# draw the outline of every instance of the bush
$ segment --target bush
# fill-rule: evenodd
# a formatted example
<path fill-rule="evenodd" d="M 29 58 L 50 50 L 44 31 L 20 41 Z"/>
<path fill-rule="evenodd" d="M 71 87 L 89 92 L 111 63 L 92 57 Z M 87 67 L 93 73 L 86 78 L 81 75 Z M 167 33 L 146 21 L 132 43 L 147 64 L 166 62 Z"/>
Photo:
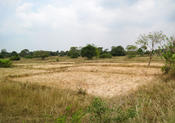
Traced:
<path fill-rule="evenodd" d="M 144 52 L 142 48 L 140 48 L 137 50 L 137 54 L 140 56 L 143 56 L 144 54 Z"/>
<path fill-rule="evenodd" d="M 163 59 L 165 59 L 165 65 L 162 69 L 163 72 L 167 74 L 167 73 L 172 72 L 174 73 L 175 71 L 175 39 L 172 38 L 168 39 L 167 37 L 168 43 L 169 44 L 166 44 L 163 50 L 161 51 L 163 51 L 162 56 Z"/>
<path fill-rule="evenodd" d="M 81 121 L 85 115 L 86 113 L 82 110 L 81 109 L 74 112 L 72 112 L 72 106 L 70 105 L 71 106 L 67 106 L 66 109 L 65 113 L 60 116 L 56 119 L 56 123 L 82 123 L 82 121 Z"/>
<path fill-rule="evenodd" d="M 35 58 L 39 58 L 39 57 L 43 60 L 47 57 L 49 57 L 49 51 L 45 51 L 39 50 L 41 51 L 35 51 L 34 50 L 33 55 Z"/>
<path fill-rule="evenodd" d="M 103 122 L 110 122 L 111 118 L 111 112 L 112 114 L 111 110 L 112 111 L 104 101 L 100 98 L 95 98 L 92 102 L 90 106 L 88 108 L 88 112 L 91 114 L 90 117 L 91 122 L 95 121 L 96 122 L 102 123 Z"/>
<path fill-rule="evenodd" d="M 118 47 L 112 46 L 111 52 L 112 56 L 125 56 L 125 51 L 123 47 L 121 46 L 116 46 Z"/>
<path fill-rule="evenodd" d="M 80 55 L 80 50 L 76 47 L 71 47 L 68 53 L 68 57 L 69 56 L 72 58 L 78 58 Z"/>
<path fill-rule="evenodd" d="M 131 58 L 136 57 L 136 52 L 134 51 L 128 51 L 127 54 L 128 58 Z"/>
<path fill-rule="evenodd" d="M 0 59 L 0 67 L 11 67 L 12 64 L 10 60 L 8 59 Z"/>
<path fill-rule="evenodd" d="M 100 57 L 101 58 L 112 58 L 112 55 L 109 53 L 103 53 L 105 54 L 101 54 Z"/>
<path fill-rule="evenodd" d="M 10 60 L 17 60 L 15 61 L 20 60 L 20 56 L 18 55 L 14 55 L 16 56 L 12 56 L 11 55 Z"/>
<path fill-rule="evenodd" d="M 98 51 L 96 47 L 92 45 L 91 46 L 90 44 L 82 48 L 81 53 L 82 58 L 83 57 L 88 57 L 86 58 L 91 59 L 95 56 L 97 56 L 97 51 Z"/>

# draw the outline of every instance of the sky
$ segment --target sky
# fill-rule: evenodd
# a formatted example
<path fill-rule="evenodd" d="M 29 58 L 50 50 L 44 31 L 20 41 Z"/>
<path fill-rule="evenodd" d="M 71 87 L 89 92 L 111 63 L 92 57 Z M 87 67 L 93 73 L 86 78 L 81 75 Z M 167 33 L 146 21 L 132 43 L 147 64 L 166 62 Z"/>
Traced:
<path fill-rule="evenodd" d="M 134 44 L 140 34 L 146 34 L 150 32 L 161 31 L 168 35 L 175 36 L 175 0 L 0 0 L 0 49 L 7 49 L 7 51 L 21 51 L 22 49 L 37 50 L 49 50 L 54 51 L 59 50 L 68 50 L 72 46 L 84 46 L 88 44 L 96 44 L 94 45 L 110 49 L 112 45 L 113 46 L 123 45 L 123 47 Z"/>

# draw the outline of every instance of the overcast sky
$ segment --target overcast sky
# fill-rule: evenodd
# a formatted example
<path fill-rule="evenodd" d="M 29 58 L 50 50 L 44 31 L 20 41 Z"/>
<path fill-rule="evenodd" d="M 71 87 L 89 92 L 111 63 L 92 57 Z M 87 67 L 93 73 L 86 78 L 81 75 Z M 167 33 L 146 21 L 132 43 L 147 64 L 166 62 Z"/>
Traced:
<path fill-rule="evenodd" d="M 129 44 L 134 44 L 140 34 L 145 33 L 157 31 L 162 31 L 168 35 L 175 35 L 175 0 L 0 0 L 0 49 L 6 48 L 9 52 L 14 50 L 19 51 L 25 48 L 32 50 L 66 50 L 73 46 L 84 46 L 87 44 L 94 44 L 97 46 L 102 46 L 105 48 L 109 48 L 112 46 L 121 45 L 125 47 Z"/>

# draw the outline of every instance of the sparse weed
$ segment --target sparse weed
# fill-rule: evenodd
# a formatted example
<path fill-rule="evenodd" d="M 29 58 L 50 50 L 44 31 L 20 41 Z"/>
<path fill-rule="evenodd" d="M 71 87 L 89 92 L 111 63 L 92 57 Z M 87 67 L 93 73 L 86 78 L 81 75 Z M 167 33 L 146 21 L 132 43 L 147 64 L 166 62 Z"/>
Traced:
<path fill-rule="evenodd" d="M 87 94 L 86 90 L 82 88 L 78 88 L 78 92 L 77 93 L 82 95 L 86 95 Z"/>

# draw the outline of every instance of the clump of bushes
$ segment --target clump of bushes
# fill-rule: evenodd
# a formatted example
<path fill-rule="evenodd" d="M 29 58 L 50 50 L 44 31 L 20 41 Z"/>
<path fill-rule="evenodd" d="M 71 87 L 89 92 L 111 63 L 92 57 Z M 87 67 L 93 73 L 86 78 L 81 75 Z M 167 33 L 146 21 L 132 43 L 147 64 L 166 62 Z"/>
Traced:
<path fill-rule="evenodd" d="M 11 67 L 12 63 L 9 59 L 0 59 L 0 67 Z"/>
<path fill-rule="evenodd" d="M 132 58 L 136 57 L 136 52 L 134 51 L 128 51 L 127 56 L 129 57 L 127 58 Z"/>
<path fill-rule="evenodd" d="M 169 73 L 173 73 L 175 76 L 175 39 L 171 37 L 170 38 L 169 40 L 167 37 L 168 42 L 169 41 L 167 45 L 165 45 L 165 47 L 163 51 L 162 56 L 165 61 L 165 65 L 162 67 L 162 71 L 166 74 Z"/>
<path fill-rule="evenodd" d="M 101 58 L 112 58 L 112 55 L 109 53 L 103 53 L 105 54 L 101 54 L 100 57 Z"/>
<path fill-rule="evenodd" d="M 16 56 L 11 56 L 10 59 L 11 60 L 17 61 L 20 60 L 20 56 L 18 55 L 14 55 Z"/>
<path fill-rule="evenodd" d="M 96 47 L 92 45 L 88 44 L 88 45 L 82 48 L 81 51 L 81 56 L 84 57 L 88 57 L 86 58 L 91 59 L 95 56 L 97 56 L 97 52 L 98 54 L 97 50 L 98 51 Z"/>
<path fill-rule="evenodd" d="M 121 122 L 125 122 L 130 119 L 135 118 L 137 114 L 136 108 L 134 107 L 129 107 L 126 109 L 121 108 L 123 107 L 110 108 L 108 104 L 100 98 L 94 98 L 90 105 L 86 108 L 88 109 L 81 110 L 81 109 L 74 112 L 72 112 L 71 107 L 72 106 L 68 106 L 66 109 L 65 113 L 57 118 L 57 123 L 68 123 L 66 122 L 75 123 L 81 123 L 84 119 L 85 116 L 87 116 L 86 119 L 87 120 L 91 123 L 102 123 Z"/>
<path fill-rule="evenodd" d="M 71 47 L 68 53 L 68 56 L 72 58 L 78 58 L 80 55 L 81 51 L 76 47 Z"/>

